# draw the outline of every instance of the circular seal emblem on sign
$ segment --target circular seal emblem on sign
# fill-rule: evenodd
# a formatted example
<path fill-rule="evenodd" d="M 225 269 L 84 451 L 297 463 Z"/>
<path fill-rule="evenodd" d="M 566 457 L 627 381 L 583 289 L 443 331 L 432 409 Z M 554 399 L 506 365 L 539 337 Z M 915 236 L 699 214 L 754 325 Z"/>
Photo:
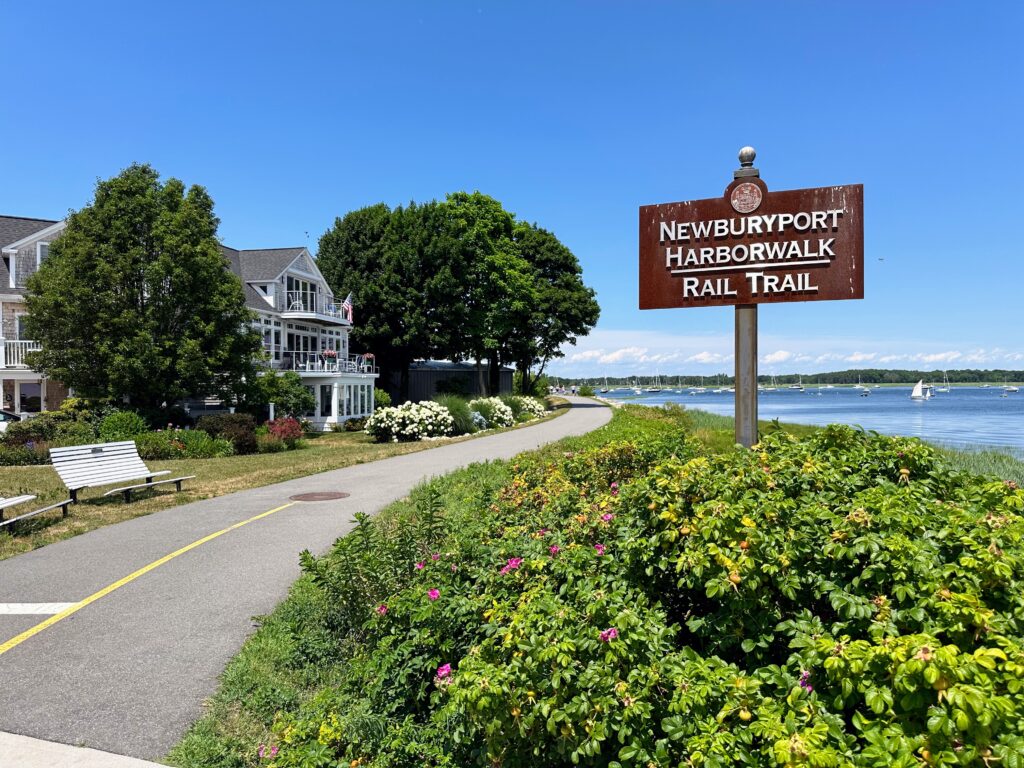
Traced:
<path fill-rule="evenodd" d="M 738 213 L 745 214 L 756 210 L 762 201 L 763 195 L 759 186 L 753 183 L 745 182 L 738 185 L 732 192 L 730 198 L 731 205 Z"/>

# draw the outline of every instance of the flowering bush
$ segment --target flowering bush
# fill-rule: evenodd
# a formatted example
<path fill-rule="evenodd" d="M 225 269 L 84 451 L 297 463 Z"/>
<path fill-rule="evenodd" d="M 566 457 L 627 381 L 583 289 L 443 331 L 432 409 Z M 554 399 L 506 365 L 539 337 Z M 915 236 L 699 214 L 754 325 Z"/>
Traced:
<path fill-rule="evenodd" d="M 366 423 L 366 431 L 377 440 L 383 442 L 413 441 L 428 437 L 439 437 L 451 434 L 454 422 L 452 416 L 445 407 L 433 402 L 425 401 L 417 403 L 409 402 L 396 407 L 387 407 L 376 410 Z"/>
<path fill-rule="evenodd" d="M 267 422 L 266 425 L 270 435 L 277 438 L 285 443 L 288 448 L 294 448 L 297 442 L 303 435 L 303 430 L 298 420 L 292 417 L 279 418 Z"/>
<path fill-rule="evenodd" d="M 470 401 L 469 407 L 472 412 L 480 413 L 491 428 L 506 427 L 515 425 L 515 418 L 512 409 L 495 396 L 487 398 L 478 398 Z"/>
<path fill-rule="evenodd" d="M 708 766 L 1021 766 L 1024 754 L 1024 491 L 1009 482 L 947 470 L 921 442 L 829 427 L 802 441 L 779 431 L 750 450 L 700 456 L 676 435 L 613 442 L 584 450 L 559 447 L 516 459 L 509 469 L 478 467 L 462 481 L 444 477 L 389 520 L 366 519 L 325 558 L 303 558 L 316 593 L 284 679 L 292 680 L 296 656 L 322 676 L 323 636 L 333 636 L 339 659 L 330 687 L 275 720 L 281 766 L 338 762 L 371 766 Z"/>
<path fill-rule="evenodd" d="M 522 396 L 515 396 L 515 399 L 519 404 L 522 413 L 526 414 L 531 418 L 541 418 L 545 416 L 546 412 L 545 405 L 539 400 L 535 398 Z"/>

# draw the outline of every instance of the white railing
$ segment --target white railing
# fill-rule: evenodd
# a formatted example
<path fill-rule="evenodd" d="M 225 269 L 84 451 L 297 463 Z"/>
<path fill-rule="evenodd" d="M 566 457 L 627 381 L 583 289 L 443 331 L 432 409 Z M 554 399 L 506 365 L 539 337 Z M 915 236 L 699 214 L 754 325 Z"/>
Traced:
<path fill-rule="evenodd" d="M 306 292 L 278 292 L 277 297 L 277 309 L 284 313 L 295 313 L 320 315 L 342 320 L 348 319 L 340 301 L 329 295 Z"/>
<path fill-rule="evenodd" d="M 332 355 L 322 353 L 293 351 L 283 351 L 279 360 L 271 359 L 270 363 L 272 367 L 278 370 L 287 370 L 299 372 L 322 373 L 351 373 L 374 374 L 378 372 L 373 358 L 362 355 L 345 356 L 340 354 Z"/>
<path fill-rule="evenodd" d="M 28 368 L 26 361 L 26 354 L 30 352 L 39 351 L 41 347 L 40 343 L 36 341 L 26 340 L 8 340 L 0 339 L 0 368 Z"/>

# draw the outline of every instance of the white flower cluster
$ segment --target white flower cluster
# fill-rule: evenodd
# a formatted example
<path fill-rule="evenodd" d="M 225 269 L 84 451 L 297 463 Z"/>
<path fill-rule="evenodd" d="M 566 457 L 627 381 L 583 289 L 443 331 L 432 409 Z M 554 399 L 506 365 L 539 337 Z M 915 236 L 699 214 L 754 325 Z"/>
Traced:
<path fill-rule="evenodd" d="M 546 413 L 546 409 L 544 404 L 536 398 L 521 396 L 515 398 L 519 404 L 523 413 L 527 413 L 530 418 L 540 418 L 544 417 Z"/>
<path fill-rule="evenodd" d="M 408 402 L 396 407 L 387 407 L 376 410 L 366 423 L 365 429 L 374 438 L 381 441 L 413 441 L 431 437 L 439 437 L 451 434 L 455 422 L 448 410 L 442 405 L 429 401 L 416 403 Z"/>
<path fill-rule="evenodd" d="M 486 419 L 490 428 L 511 426 L 515 424 L 515 418 L 511 409 L 497 397 L 477 398 L 469 402 L 470 411 L 479 413 Z"/>

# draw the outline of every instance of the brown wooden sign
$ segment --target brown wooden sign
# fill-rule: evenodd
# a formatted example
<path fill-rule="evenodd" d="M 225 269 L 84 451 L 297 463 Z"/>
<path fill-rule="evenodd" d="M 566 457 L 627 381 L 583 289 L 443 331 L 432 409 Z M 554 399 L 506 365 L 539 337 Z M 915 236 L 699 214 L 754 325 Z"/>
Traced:
<path fill-rule="evenodd" d="M 770 192 L 759 177 L 738 177 L 720 198 L 644 206 L 639 211 L 640 309 L 735 305 L 817 300 L 860 299 L 864 294 L 863 255 L 863 185 L 853 185 Z"/>

